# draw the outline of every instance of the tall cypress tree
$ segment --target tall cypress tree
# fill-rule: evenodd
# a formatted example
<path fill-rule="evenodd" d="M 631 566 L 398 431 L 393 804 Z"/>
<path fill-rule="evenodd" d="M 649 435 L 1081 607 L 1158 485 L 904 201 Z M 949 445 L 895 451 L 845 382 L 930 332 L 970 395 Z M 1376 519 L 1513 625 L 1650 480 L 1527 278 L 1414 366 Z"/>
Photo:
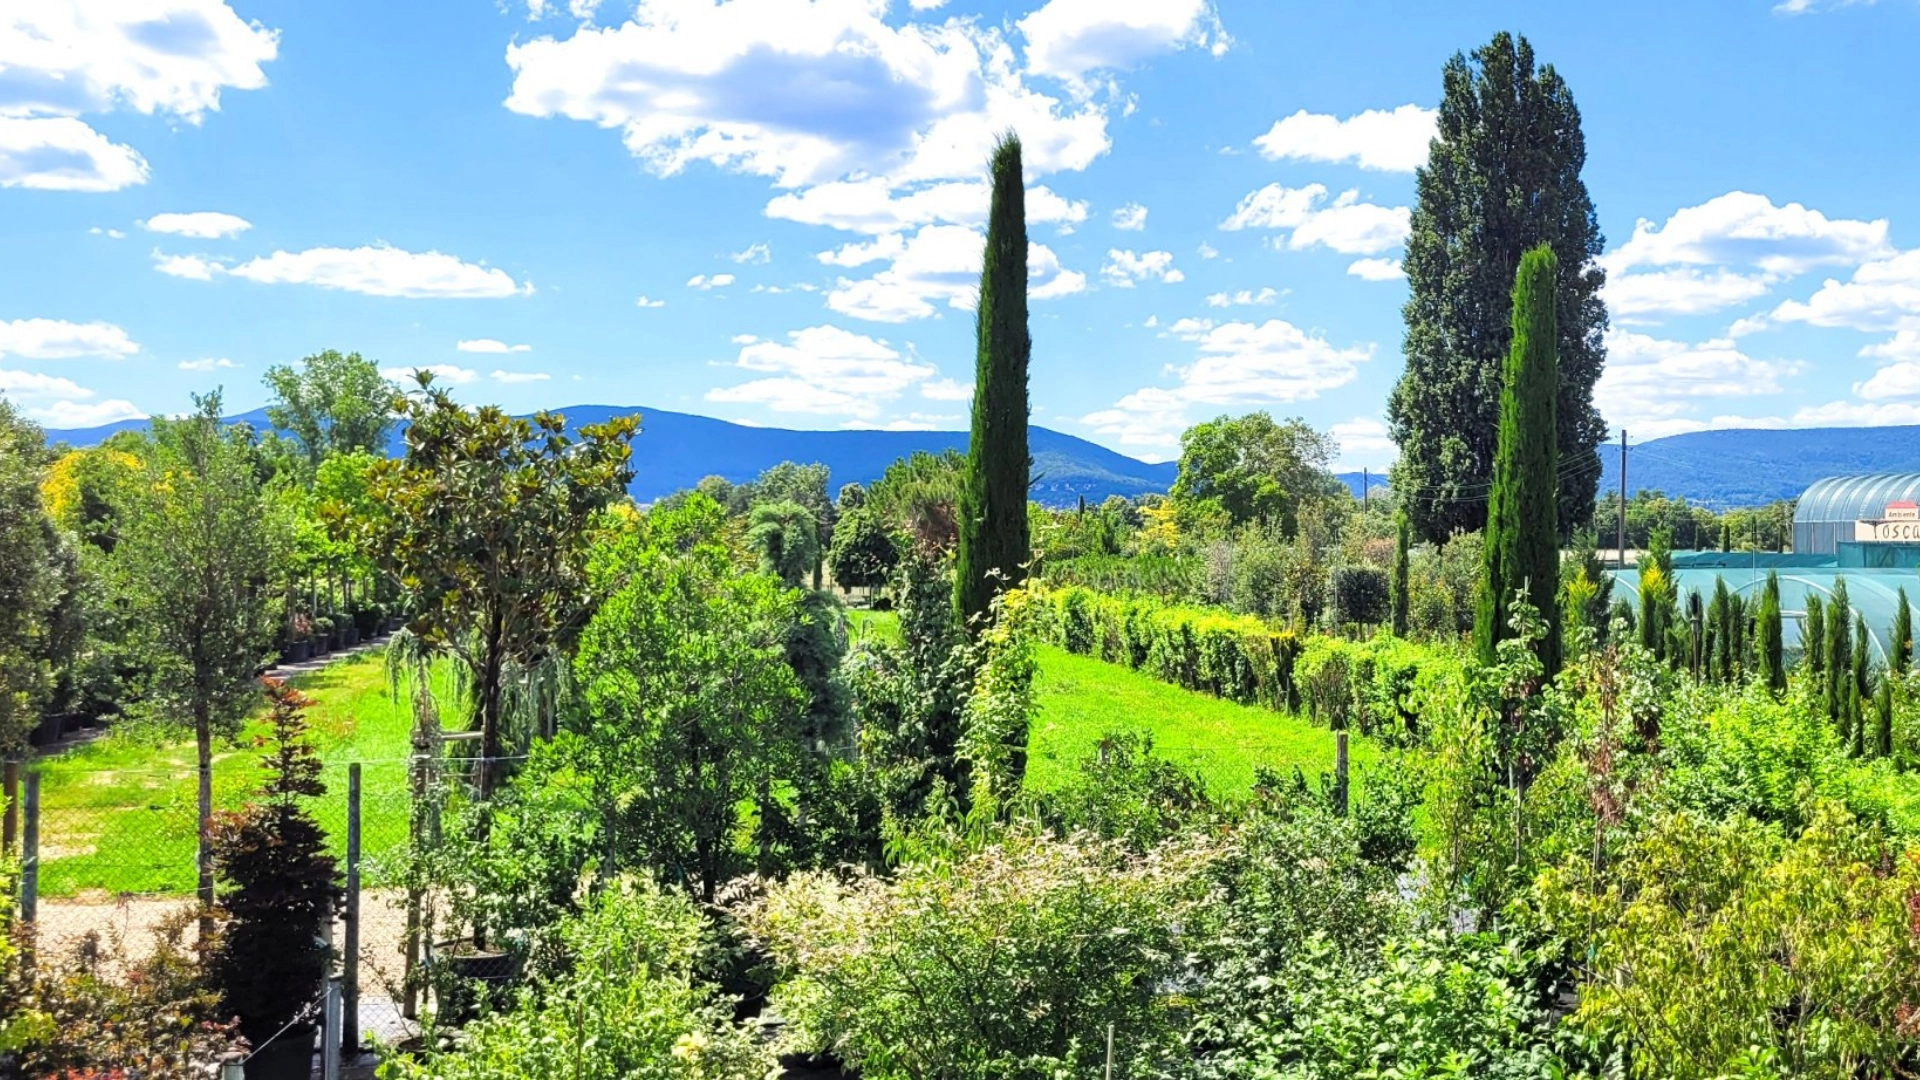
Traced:
<path fill-rule="evenodd" d="M 1849 687 L 1852 676 L 1853 650 L 1851 627 L 1852 615 L 1845 579 L 1836 578 L 1831 597 L 1826 606 L 1825 619 L 1827 636 L 1825 658 L 1828 715 L 1838 728 L 1844 742 L 1850 741 L 1852 733 L 1848 721 L 1852 709 Z"/>
<path fill-rule="evenodd" d="M 1854 651 L 1849 690 L 1850 709 L 1846 721 L 1846 731 L 1850 738 L 1850 753 L 1856 757 L 1863 756 L 1866 746 L 1866 704 L 1873 699 L 1869 666 L 1870 658 L 1870 639 L 1863 615 L 1856 614 L 1854 622 Z"/>
<path fill-rule="evenodd" d="M 991 162 L 992 193 L 976 317 L 976 375 L 969 449 L 957 511 L 959 536 L 955 581 L 955 607 L 967 623 L 986 613 L 995 593 L 1021 583 L 1030 554 L 1028 499 L 1030 480 L 1028 369 L 1031 348 L 1027 308 L 1028 256 L 1021 147 L 1016 135 L 1008 134 L 996 145 Z"/>
<path fill-rule="evenodd" d="M 1592 202 L 1580 176 L 1586 152 L 1578 109 L 1565 82 L 1550 64 L 1538 68 L 1529 42 L 1502 32 L 1470 56 L 1455 55 L 1444 68 L 1437 134 L 1416 180 L 1417 194 L 1404 261 L 1411 294 L 1404 308 L 1406 370 L 1389 400 L 1389 421 L 1401 454 L 1393 476 L 1395 488 L 1406 496 L 1418 537 L 1444 543 L 1457 529 L 1478 530 L 1488 519 L 1482 495 L 1495 470 L 1502 360 L 1508 353 L 1509 329 L 1502 317 L 1506 290 L 1525 251 L 1545 242 L 1558 256 L 1557 333 L 1560 368 L 1555 442 L 1565 490 L 1559 504 L 1559 536 L 1567 536 L 1590 512 L 1600 476 L 1598 449 L 1608 427 L 1593 405 L 1593 389 L 1604 364 L 1605 307 L 1600 294 L 1606 277 L 1597 260 L 1605 245 Z"/>
<path fill-rule="evenodd" d="M 1912 615 L 1906 590 L 1902 587 L 1897 590 L 1897 604 L 1892 630 L 1891 653 L 1889 660 L 1889 670 L 1904 676 L 1911 669 L 1913 654 L 1913 634 Z"/>
<path fill-rule="evenodd" d="M 1391 586 L 1392 590 L 1391 605 L 1392 632 L 1394 636 L 1404 638 L 1408 633 L 1410 622 L 1410 525 L 1407 513 L 1403 509 L 1396 513 L 1396 543 L 1392 571 Z"/>
<path fill-rule="evenodd" d="M 1764 683 L 1776 695 L 1784 692 L 1788 686 L 1784 660 L 1783 625 L 1779 582 L 1777 571 L 1770 571 L 1762 595 L 1756 626 L 1757 646 L 1757 658 Z"/>
<path fill-rule="evenodd" d="M 1804 661 L 1812 681 L 1813 689 L 1824 696 L 1825 649 L 1824 606 L 1817 594 L 1808 591 L 1805 598 L 1806 609 L 1800 642 Z"/>
<path fill-rule="evenodd" d="M 1547 635 L 1537 644 L 1546 675 L 1557 673 L 1561 657 L 1561 613 L 1556 598 L 1559 575 L 1557 488 L 1556 394 L 1559 380 L 1556 299 L 1558 261 L 1551 247 L 1542 243 L 1522 256 L 1513 286 L 1509 353 L 1501 389 L 1499 436 L 1475 625 L 1475 644 L 1482 662 L 1492 663 L 1497 642 L 1509 635 L 1509 610 L 1515 590 L 1521 590 L 1547 623 Z"/>
<path fill-rule="evenodd" d="M 1876 716 L 1876 735 L 1873 748 L 1875 755 L 1882 758 L 1889 757 L 1892 751 L 1892 742 L 1894 699 L 1893 689 L 1895 680 L 1894 673 L 1890 671 L 1883 673 L 1880 680 Z"/>

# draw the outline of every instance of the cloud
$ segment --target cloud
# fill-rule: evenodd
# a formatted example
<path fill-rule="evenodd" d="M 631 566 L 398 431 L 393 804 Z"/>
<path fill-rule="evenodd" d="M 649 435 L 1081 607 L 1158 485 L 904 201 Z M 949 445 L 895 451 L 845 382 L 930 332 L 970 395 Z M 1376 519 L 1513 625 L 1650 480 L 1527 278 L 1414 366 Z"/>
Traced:
<path fill-rule="evenodd" d="M 510 344 L 494 339 L 470 339 L 457 342 L 456 349 L 461 352 L 498 354 L 531 352 L 531 346 L 526 344 Z"/>
<path fill-rule="evenodd" d="M 130 147 L 113 142 L 84 122 L 70 117 L 36 118 L 7 117 L 0 108 L 0 187 L 79 192 L 110 192 L 145 183 L 151 173 L 145 159 Z"/>
<path fill-rule="evenodd" d="M 971 401 L 974 395 L 974 385 L 970 383 L 961 383 L 949 377 L 925 382 L 920 385 L 920 395 L 930 400 L 947 401 Z"/>
<path fill-rule="evenodd" d="M 1148 215 L 1148 208 L 1139 204 L 1130 202 L 1112 212 L 1112 225 L 1117 229 L 1131 231 L 1144 230 Z"/>
<path fill-rule="evenodd" d="M 1682 266 L 1667 269 L 1610 275 L 1604 289 L 1604 297 L 1610 316 L 1617 322 L 1629 325 L 1658 322 L 1661 316 L 1703 314 L 1734 306 L 1767 294 L 1775 278 L 1764 274 L 1743 274 L 1722 268 L 1711 271 Z"/>
<path fill-rule="evenodd" d="M 1128 68 L 1161 53 L 1189 47 L 1207 48 L 1215 57 L 1224 53 L 1230 44 L 1210 0 L 1051 0 L 1042 7 L 1018 21 L 1017 26 L 1025 40 L 1029 70 L 1039 74 L 1055 76 L 1074 83 L 1091 71 Z"/>
<path fill-rule="evenodd" d="M 77 323 L 41 318 L 29 318 L 10 321 L 0 320 L 0 355 L 36 360 L 55 360 L 88 357 L 124 358 L 138 353 L 139 347 L 120 326 L 102 322 Z"/>
<path fill-rule="evenodd" d="M 126 235 L 123 231 L 111 228 L 103 228 L 95 226 L 88 229 L 89 235 L 103 235 L 111 239 L 116 240 L 124 239 Z"/>
<path fill-rule="evenodd" d="M 1364 258 L 1352 262 L 1346 269 L 1347 274 L 1367 281 L 1378 282 L 1401 279 L 1405 276 L 1401 260 L 1380 258 Z"/>
<path fill-rule="evenodd" d="M 53 401 L 42 407 L 29 409 L 29 414 L 36 420 L 54 428 L 82 428 L 102 426 L 126 420 L 144 419 L 147 415 L 130 402 L 122 399 L 112 399 L 95 402 L 80 402 L 65 400 Z"/>
<path fill-rule="evenodd" d="M 1199 245 L 1196 251 L 1199 257 L 1205 260 L 1210 260 L 1218 257 L 1219 252 L 1209 244 L 1203 241 Z"/>
<path fill-rule="evenodd" d="M 481 378 L 477 371 L 451 364 L 433 364 L 382 368 L 381 375 L 385 378 L 406 387 L 414 386 L 414 373 L 418 370 L 426 370 L 434 375 L 436 382 L 454 386 L 470 384 Z"/>
<path fill-rule="evenodd" d="M 0 395 L 19 398 L 31 401 L 50 398 L 84 398 L 93 396 L 93 392 L 68 379 L 34 372 L 4 370 L 0 368 Z"/>
<path fill-rule="evenodd" d="M 1775 14 L 1786 15 L 1797 15 L 1821 12 L 1845 7 L 1873 5 L 1878 0 L 1783 0 L 1772 9 Z"/>
<path fill-rule="evenodd" d="M 1365 468 L 1377 469 L 1393 462 L 1398 457 L 1398 448 L 1385 424 L 1373 417 L 1356 417 L 1349 420 L 1332 424 L 1328 430 L 1339 446 L 1339 455 L 1334 467 L 1339 471 L 1353 471 Z"/>
<path fill-rule="evenodd" d="M 166 213 L 155 215 L 139 224 L 148 231 L 204 239 L 229 238 L 253 227 L 246 219 L 231 214 L 216 212 L 194 212 L 190 213 Z"/>
<path fill-rule="evenodd" d="M 1221 308 L 1232 306 L 1250 306 L 1271 304 L 1280 294 L 1272 287 L 1263 287 L 1257 291 L 1249 290 L 1241 290 L 1231 293 L 1223 292 L 1211 294 L 1205 298 L 1208 307 Z"/>
<path fill-rule="evenodd" d="M 177 368 L 182 371 L 205 372 L 211 372 L 216 370 L 237 369 L 243 366 L 226 358 L 207 358 L 194 360 L 178 362 Z"/>
<path fill-rule="evenodd" d="M 1627 242 L 1602 257 L 1601 262 L 1614 275 L 1638 266 L 1751 266 L 1771 275 L 1792 276 L 1821 265 L 1854 265 L 1892 253 L 1888 243 L 1888 222 L 1830 218 L 1797 202 L 1776 207 L 1766 196 L 1736 191 L 1675 212 L 1662 226 L 1640 218 Z"/>
<path fill-rule="evenodd" d="M 165 256 L 155 251 L 156 269 L 168 275 L 206 281 L 220 274 L 265 284 L 301 284 L 382 297 L 419 298 L 496 298 L 532 294 L 532 283 L 520 284 L 501 269 L 472 264 L 436 251 L 417 253 L 386 246 L 367 246 L 351 249 L 320 247 L 293 253 L 280 251 L 233 266 L 199 256 Z"/>
<path fill-rule="evenodd" d="M 1267 133 L 1254 139 L 1254 144 L 1266 159 L 1337 163 L 1351 161 L 1365 169 L 1394 172 L 1411 172 L 1427 162 L 1429 144 L 1437 132 L 1437 111 L 1409 104 L 1390 110 L 1368 110 L 1345 119 L 1300 110 L 1274 124 Z"/>
<path fill-rule="evenodd" d="M 1184 281 L 1184 274 L 1172 265 L 1173 255 L 1166 251 L 1149 251 L 1137 255 L 1131 250 L 1109 249 L 1106 263 L 1101 269 L 1102 278 L 1108 285 L 1130 289 L 1138 281 L 1157 280 L 1168 284 Z"/>
<path fill-rule="evenodd" d="M 1296 250 L 1320 246 L 1345 254 L 1375 254 L 1402 246 L 1410 232 L 1410 210 L 1405 207 L 1384 207 L 1359 201 L 1358 190 L 1347 190 L 1328 202 L 1328 189 L 1317 183 L 1301 188 L 1288 188 L 1275 183 L 1248 194 L 1220 227 L 1229 231 L 1256 228 L 1292 231 L 1286 245 Z"/>
<path fill-rule="evenodd" d="M 892 233 L 867 243 L 849 244 L 817 256 L 824 263 L 848 268 L 881 261 L 889 264 L 866 279 L 841 278 L 826 299 L 829 308 L 848 316 L 879 322 L 901 322 L 933 316 L 940 301 L 952 309 L 971 310 L 976 302 L 985 236 L 975 229 L 951 225 L 922 226 L 911 238 Z M 1029 299 L 1048 299 L 1085 290 L 1085 274 L 1061 268 L 1057 257 L 1045 244 L 1029 244 Z"/>
<path fill-rule="evenodd" d="M 764 242 L 759 242 L 751 245 L 743 251 L 730 255 L 731 260 L 738 264 L 765 264 L 771 260 L 770 245 Z"/>
<path fill-rule="evenodd" d="M 1649 438 L 1725 425 L 1701 416 L 1696 403 L 1704 400 L 1782 394 L 1782 379 L 1802 371 L 1798 363 L 1757 360 L 1742 352 L 1729 337 L 1694 343 L 1664 339 L 1617 328 L 1606 334 L 1608 362 L 1595 390 L 1595 402 L 1610 424 Z"/>
<path fill-rule="evenodd" d="M 836 414 L 871 418 L 879 413 L 882 403 L 938 373 L 932 365 L 904 357 L 886 342 L 826 324 L 789 332 L 786 343 L 756 339 L 742 345 L 734 366 L 767 376 L 737 385 L 712 389 L 705 395 L 708 401 L 741 404 L 759 404 L 776 411 Z"/>
<path fill-rule="evenodd" d="M 1845 283 L 1830 278 L 1806 301 L 1786 300 L 1769 316 L 1773 322 L 1801 322 L 1824 327 L 1842 327 L 1865 331 L 1920 331 L 1920 248 L 1865 263 Z"/>
<path fill-rule="evenodd" d="M 570 118 L 620 130 L 628 150 L 656 175 L 672 175 L 697 162 L 772 179 L 781 188 L 797 188 L 863 175 L 884 177 L 896 183 L 975 178 L 1000 131 L 1020 131 L 1028 175 L 1084 168 L 1109 147 L 1104 108 L 1094 101 L 1069 105 L 1024 85 L 1012 48 L 998 28 L 969 20 L 889 25 L 885 0 L 733 0 L 721 3 L 641 0 L 629 21 L 611 28 L 582 26 L 566 39 L 544 36 L 507 46 L 506 62 L 514 77 L 506 108 L 529 116 Z"/>
<path fill-rule="evenodd" d="M 870 234 L 892 233 L 926 224 L 984 225 L 990 208 L 991 188 L 986 181 L 955 181 L 913 186 L 898 191 L 886 179 L 872 177 L 855 180 L 834 181 L 774 197 L 763 210 L 767 217 Z M 1066 228 L 1086 221 L 1088 210 L 1086 202 L 1066 199 L 1042 184 L 1026 189 L 1026 210 L 1029 224 L 1056 224 Z"/>
<path fill-rule="evenodd" d="M 1309 400 L 1356 379 L 1359 365 L 1372 357 L 1371 344 L 1340 348 L 1285 321 L 1274 318 L 1260 324 L 1236 321 L 1217 325 L 1206 319 L 1181 319 L 1166 333 L 1196 344 L 1195 362 L 1175 370 L 1180 381 L 1174 387 L 1147 387 L 1124 396 L 1110 408 L 1083 416 L 1079 422 L 1128 446 L 1168 448 L 1177 444 L 1178 436 L 1188 425 L 1188 406 L 1255 407 Z"/>
<path fill-rule="evenodd" d="M 696 274 L 686 282 L 687 287 L 703 291 L 726 287 L 732 285 L 736 280 L 734 274 L 724 273 L 719 273 L 711 275 Z"/>
<path fill-rule="evenodd" d="M 1858 427 L 1920 424 L 1920 402 L 1897 401 L 1875 402 L 1834 401 L 1821 405 L 1801 408 L 1793 414 L 1792 422 L 1795 427 Z"/>
<path fill-rule="evenodd" d="M 188 124 L 198 124 L 206 112 L 218 110 L 222 89 L 256 89 L 267 84 L 262 65 L 277 56 L 277 33 L 241 19 L 223 0 L 153 0 L 141 3 L 104 4 L 62 0 L 14 4 L 0 29 L 0 186 L 92 192 L 111 191 L 146 182 L 149 167 L 136 149 L 113 143 L 78 117 L 127 110 L 147 115 L 163 114 Z"/>
<path fill-rule="evenodd" d="M 643 309 L 664 307 L 667 302 L 663 299 L 651 299 L 643 294 L 637 297 L 636 306 Z"/>
<path fill-rule="evenodd" d="M 548 380 L 552 377 L 548 373 L 540 372 L 513 372 L 497 369 L 491 373 L 490 378 L 496 382 L 506 384 L 521 384 Z"/>

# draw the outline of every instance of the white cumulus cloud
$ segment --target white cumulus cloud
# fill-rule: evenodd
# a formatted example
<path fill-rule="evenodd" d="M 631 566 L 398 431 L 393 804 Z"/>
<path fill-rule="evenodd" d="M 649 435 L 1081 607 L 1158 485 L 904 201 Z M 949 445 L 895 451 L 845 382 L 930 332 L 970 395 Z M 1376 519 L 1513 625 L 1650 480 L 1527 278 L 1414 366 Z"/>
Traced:
<path fill-rule="evenodd" d="M 1358 190 L 1348 190 L 1328 200 L 1328 189 L 1317 183 L 1290 189 L 1275 182 L 1245 196 L 1221 226 L 1223 230 L 1262 229 L 1289 231 L 1285 246 L 1298 250 L 1319 246 L 1345 254 L 1376 254 L 1402 246 L 1410 232 L 1410 210 L 1405 207 L 1385 207 L 1360 201 Z"/>
<path fill-rule="evenodd" d="M 1704 270 L 1689 265 L 1662 269 L 1610 275 L 1604 287 L 1604 298 L 1613 321 L 1628 325 L 1657 322 L 1663 316 L 1704 314 L 1740 304 L 1767 294 L 1775 278 L 1765 274 L 1745 274 L 1723 268 Z"/>
<path fill-rule="evenodd" d="M 759 242 L 751 245 L 742 251 L 730 255 L 731 260 L 738 264 L 765 264 L 771 260 L 770 245 L 764 242 Z"/>
<path fill-rule="evenodd" d="M 110 192 L 147 182 L 150 171 L 146 160 L 133 148 L 113 142 L 84 122 L 70 117 L 24 118 L 0 115 L 0 187 L 79 192 Z"/>
<path fill-rule="evenodd" d="M 457 342 L 456 349 L 461 352 L 498 354 L 509 353 L 520 353 L 532 351 L 529 344 L 510 344 L 494 339 L 465 339 Z"/>
<path fill-rule="evenodd" d="M 667 302 L 663 299 L 651 299 L 647 296 L 643 294 L 637 297 L 636 306 L 643 309 L 664 307 Z"/>
<path fill-rule="evenodd" d="M 1865 331 L 1899 331 L 1920 330 L 1920 248 L 1864 263 L 1844 282 L 1830 278 L 1806 301 L 1786 300 L 1770 314 L 1773 322 L 1800 322 L 1823 327 L 1842 327 Z"/>
<path fill-rule="evenodd" d="M 1138 282 L 1152 280 L 1176 284 L 1184 280 L 1184 274 L 1172 265 L 1173 255 L 1166 251 L 1152 251 L 1136 254 L 1132 250 L 1110 249 L 1101 273 L 1103 280 L 1111 286 L 1129 288 Z"/>
<path fill-rule="evenodd" d="M 1744 352 L 1729 337 L 1692 342 L 1664 339 L 1616 328 L 1605 335 L 1609 362 L 1595 388 L 1595 402 L 1612 427 L 1625 427 L 1639 437 L 1658 437 L 1687 431 L 1736 426 L 1730 418 L 1702 413 L 1702 404 L 1718 399 L 1772 395 L 1784 392 L 1783 379 L 1802 371 L 1798 363 L 1755 359 Z"/>
<path fill-rule="evenodd" d="M 1735 191 L 1675 212 L 1663 225 L 1640 218 L 1628 240 L 1600 260 L 1612 274 L 1640 266 L 1748 266 L 1776 276 L 1792 276 L 1821 265 L 1855 265 L 1890 253 L 1887 220 L 1832 219 L 1797 202 L 1779 206 L 1763 195 Z"/>
<path fill-rule="evenodd" d="M 1117 230 L 1139 231 L 1145 228 L 1149 209 L 1140 204 L 1130 202 L 1112 212 L 1112 224 Z"/>
<path fill-rule="evenodd" d="M 189 213 L 164 213 L 155 215 L 139 224 L 148 231 L 189 237 L 199 239 L 211 239 L 232 237 L 252 227 L 250 221 L 235 215 L 218 212 L 193 212 Z"/>
<path fill-rule="evenodd" d="M 703 292 L 732 285 L 736 280 L 733 274 L 723 273 L 711 274 L 696 274 L 687 281 L 686 286 Z"/>
<path fill-rule="evenodd" d="M 503 270 L 465 262 L 454 256 L 432 251 L 418 253 L 387 246 L 365 246 L 353 249 L 322 247 L 295 252 L 279 251 L 232 266 L 199 256 L 165 256 L 155 252 L 156 269 L 164 274 L 205 281 L 217 276 L 230 276 L 265 284 L 300 284 L 383 297 L 422 298 L 494 298 L 531 294 L 532 283 L 520 284 Z"/>
<path fill-rule="evenodd" d="M 1128 68 L 1161 53 L 1188 47 L 1205 48 L 1218 57 L 1231 45 L 1210 0 L 1052 0 L 1016 23 L 1026 42 L 1028 65 L 1033 72 L 1076 81 L 1091 71 Z"/>
<path fill-rule="evenodd" d="M 933 316 L 939 303 L 953 309 L 970 310 L 975 306 L 985 237 L 975 229 L 951 225 L 931 225 L 920 228 L 910 237 L 892 233 L 865 243 L 849 244 L 817 256 L 824 263 L 849 268 L 880 262 L 888 264 L 865 279 L 841 278 L 827 296 L 828 308 L 846 315 L 878 322 L 901 322 Z M 1047 299 L 1085 291 L 1085 274 L 1063 269 L 1053 251 L 1044 244 L 1029 244 L 1029 299 Z"/>
<path fill-rule="evenodd" d="M 1361 258 L 1348 265 L 1346 273 L 1364 280 L 1376 282 L 1397 280 L 1405 277 L 1401 260 L 1381 258 Z"/>
<path fill-rule="evenodd" d="M 1209 307 L 1222 308 L 1233 306 L 1244 306 L 1267 305 L 1273 303 L 1280 293 L 1270 287 L 1264 287 L 1258 290 L 1239 290 L 1231 293 L 1223 292 L 1211 294 L 1206 297 L 1206 302 Z"/>
<path fill-rule="evenodd" d="M 549 380 L 551 376 L 547 373 L 541 372 L 514 372 L 497 369 L 491 373 L 490 378 L 496 382 L 506 384 L 522 384 Z"/>
<path fill-rule="evenodd" d="M 227 358 L 204 358 L 200 359 L 179 362 L 177 368 L 182 371 L 209 372 L 218 370 L 239 369 L 241 365 Z"/>
<path fill-rule="evenodd" d="M 1345 119 L 1300 110 L 1277 122 L 1253 142 L 1263 156 L 1271 160 L 1295 160 L 1330 163 L 1350 161 L 1366 169 L 1395 172 L 1411 172 L 1426 162 L 1429 145 L 1437 130 L 1437 111 L 1409 104 L 1390 110 L 1367 110 Z"/>
<path fill-rule="evenodd" d="M 987 181 L 951 181 L 899 187 L 882 178 L 868 177 L 856 180 L 833 181 L 773 197 L 764 209 L 767 217 L 861 233 L 886 234 L 926 224 L 983 225 L 987 219 L 992 191 Z M 1026 208 L 1028 224 L 1054 224 L 1065 228 L 1085 222 L 1088 212 L 1086 201 L 1066 199 L 1042 184 L 1026 189 Z"/>
<path fill-rule="evenodd" d="M 886 342 L 826 324 L 789 332 L 786 343 L 756 339 L 743 344 L 734 365 L 764 377 L 708 391 L 706 400 L 734 404 L 758 404 L 775 411 L 835 414 L 867 419 L 878 415 L 883 403 L 936 374 L 934 366 L 905 356 Z"/>
<path fill-rule="evenodd" d="M 43 318 L 27 318 L 10 321 L 0 320 L 0 355 L 37 360 L 55 360 L 88 357 L 122 358 L 136 354 L 140 348 L 120 326 L 104 322 L 77 323 Z"/>

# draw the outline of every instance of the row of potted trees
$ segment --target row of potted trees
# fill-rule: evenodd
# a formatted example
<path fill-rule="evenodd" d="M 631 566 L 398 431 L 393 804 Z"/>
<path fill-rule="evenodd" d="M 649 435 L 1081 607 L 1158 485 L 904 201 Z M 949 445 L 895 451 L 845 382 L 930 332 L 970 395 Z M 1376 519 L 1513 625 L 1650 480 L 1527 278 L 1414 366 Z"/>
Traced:
<path fill-rule="evenodd" d="M 279 647 L 282 663 L 297 663 L 326 655 L 336 650 L 350 648 L 364 641 L 370 641 L 398 629 L 405 619 L 398 610 L 374 601 L 355 600 L 343 611 L 330 615 L 313 615 L 296 611 L 285 629 Z"/>

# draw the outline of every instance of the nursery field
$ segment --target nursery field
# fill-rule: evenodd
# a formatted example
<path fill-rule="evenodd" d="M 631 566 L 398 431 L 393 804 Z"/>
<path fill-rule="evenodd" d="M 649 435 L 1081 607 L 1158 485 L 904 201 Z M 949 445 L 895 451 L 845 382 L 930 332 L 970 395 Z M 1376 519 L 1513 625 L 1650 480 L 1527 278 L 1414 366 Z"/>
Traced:
<path fill-rule="evenodd" d="M 1096 755 L 1099 742 L 1110 733 L 1131 732 L 1150 735 L 1155 756 L 1176 762 L 1198 773 L 1216 796 L 1246 793 L 1259 766 L 1287 773 L 1297 767 L 1311 780 L 1333 770 L 1335 734 L 1302 718 L 1199 694 L 1158 681 L 1138 671 L 1047 645 L 1037 649 L 1036 712 L 1030 736 L 1027 785 L 1045 792 L 1070 782 L 1081 762 Z M 1357 783 L 1379 755 L 1371 741 L 1355 737 L 1349 748 Z"/>
<path fill-rule="evenodd" d="M 130 726 L 43 760 L 35 766 L 41 777 L 42 896 L 186 894 L 194 887 L 195 746 L 192 738 L 161 740 Z M 363 852 L 372 861 L 405 838 L 410 706 L 389 695 L 381 652 L 368 650 L 292 680 L 316 702 L 309 712 L 314 740 L 322 756 L 326 793 L 314 807 L 338 854 L 344 842 L 349 762 L 362 762 Z M 250 724 L 237 741 L 214 748 L 214 796 L 216 807 L 238 807 L 263 775 L 253 744 L 258 725 Z"/>

